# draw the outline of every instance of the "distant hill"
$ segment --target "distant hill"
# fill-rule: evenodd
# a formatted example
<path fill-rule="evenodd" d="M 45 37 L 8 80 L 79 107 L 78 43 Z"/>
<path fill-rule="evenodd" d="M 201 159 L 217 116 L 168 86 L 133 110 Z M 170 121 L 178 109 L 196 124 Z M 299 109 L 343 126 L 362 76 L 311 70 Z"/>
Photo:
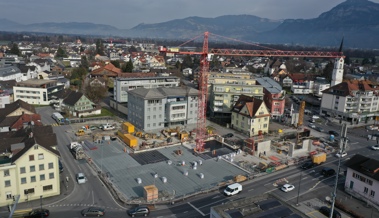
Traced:
<path fill-rule="evenodd" d="M 251 15 L 227 15 L 214 18 L 191 17 L 153 24 L 140 24 L 128 30 L 100 24 L 71 22 L 67 23 L 41 23 L 25 25 L 21 24 L 5 19 L 0 19 L 0 31 L 25 32 L 34 32 L 89 35 L 109 36 L 161 38 L 172 39 L 190 39 L 206 31 L 223 36 L 228 37 L 261 43 L 282 44 L 297 44 L 309 46 L 338 46 L 342 38 L 345 37 L 345 46 L 356 48 L 379 48 L 379 4 L 366 0 L 347 0 L 314 19 L 297 19 L 275 20 L 266 19 Z"/>

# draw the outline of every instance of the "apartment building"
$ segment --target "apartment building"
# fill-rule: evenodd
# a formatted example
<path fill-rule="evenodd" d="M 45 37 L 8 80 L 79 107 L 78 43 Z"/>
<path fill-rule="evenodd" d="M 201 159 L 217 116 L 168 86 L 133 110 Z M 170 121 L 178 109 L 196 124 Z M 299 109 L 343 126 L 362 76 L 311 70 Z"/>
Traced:
<path fill-rule="evenodd" d="M 58 85 L 56 80 L 27 80 L 16 83 L 14 87 L 13 86 L 14 101 L 22 100 L 30 104 L 49 105 L 51 100 L 53 100 L 52 95 L 64 89 L 64 85 Z"/>
<path fill-rule="evenodd" d="M 236 130 L 246 134 L 250 137 L 265 134 L 263 133 L 268 133 L 270 118 L 270 114 L 266 105 L 263 100 L 245 95 L 241 95 L 232 109 L 231 123 L 231 127 Z"/>
<path fill-rule="evenodd" d="M 361 81 L 355 80 L 348 80 L 331 87 L 323 91 L 320 109 L 320 114 L 322 114 L 357 123 L 372 120 L 379 115 L 378 106 L 379 108 L 379 96 L 378 98 L 379 90 L 379 86 L 373 84 L 369 81 L 365 80 Z"/>
<path fill-rule="evenodd" d="M 344 164 L 347 168 L 345 183 L 345 191 L 351 195 L 369 204 L 374 204 L 379 206 L 379 161 L 362 155 L 356 154 Z"/>
<path fill-rule="evenodd" d="M 51 126 L 35 126 L 13 132 L 0 133 L 0 137 L 5 140 L 0 140 L 0 149 L 1 153 L 0 158 L 0 206 L 6 206 L 14 203 L 14 198 L 19 197 L 19 202 L 26 202 L 42 198 L 59 195 L 60 191 L 59 156 L 59 152 L 55 149 L 57 144 L 56 136 L 52 131 Z"/>
<path fill-rule="evenodd" d="M 282 117 L 284 113 L 285 105 L 285 92 L 280 85 L 280 84 L 271 78 L 267 77 L 262 77 L 264 78 L 257 78 L 257 84 L 259 84 L 263 86 L 264 95 L 263 99 L 266 105 L 269 109 L 271 116 L 271 118 L 276 119 L 278 119 Z"/>
<path fill-rule="evenodd" d="M 127 105 L 128 101 L 128 91 L 130 91 L 139 88 L 147 88 L 145 89 L 164 87 L 178 87 L 180 83 L 180 78 L 173 76 L 158 76 L 154 73 L 129 73 L 127 74 L 123 74 L 123 77 L 117 77 L 114 83 L 114 96 L 110 103 L 111 107 L 125 114 L 128 114 L 128 109 Z"/>
<path fill-rule="evenodd" d="M 198 100 L 198 90 L 190 88 L 171 87 L 173 88 L 140 88 L 129 91 L 129 105 L 128 120 L 141 130 L 146 131 L 179 125 L 195 124 L 197 122 Z"/>
<path fill-rule="evenodd" d="M 209 77 L 209 82 L 208 95 L 209 107 L 210 113 L 212 117 L 230 117 L 232 108 L 235 104 L 241 94 L 261 99 L 263 99 L 264 94 L 262 86 L 257 84 L 255 79 L 250 79 L 250 75 L 246 75 L 242 74 L 237 76 L 240 78 L 230 77 L 224 73 L 220 73 L 217 77 Z"/>

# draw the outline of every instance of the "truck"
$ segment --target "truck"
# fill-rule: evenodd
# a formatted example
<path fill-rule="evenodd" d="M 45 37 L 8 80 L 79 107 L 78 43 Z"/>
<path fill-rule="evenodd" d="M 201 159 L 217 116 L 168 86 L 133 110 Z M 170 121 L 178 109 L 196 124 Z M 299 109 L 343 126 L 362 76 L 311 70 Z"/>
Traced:
<path fill-rule="evenodd" d="M 64 125 L 66 123 L 66 119 L 58 112 L 54 112 L 52 115 L 52 118 L 60 125 Z"/>
<path fill-rule="evenodd" d="M 325 162 L 326 160 L 326 153 L 322 152 L 323 153 L 320 153 L 312 155 L 312 157 L 311 158 L 313 163 L 319 165 Z"/>
<path fill-rule="evenodd" d="M 71 142 L 69 146 L 70 150 L 73 155 L 77 160 L 85 158 L 85 155 L 82 144 L 81 144 L 78 142 Z"/>

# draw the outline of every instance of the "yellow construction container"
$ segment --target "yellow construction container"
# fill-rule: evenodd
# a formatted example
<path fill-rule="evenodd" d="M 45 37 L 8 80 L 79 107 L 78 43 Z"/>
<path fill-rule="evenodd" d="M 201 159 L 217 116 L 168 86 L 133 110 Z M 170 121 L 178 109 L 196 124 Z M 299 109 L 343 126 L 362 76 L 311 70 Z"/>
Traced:
<path fill-rule="evenodd" d="M 183 131 L 179 133 L 179 139 L 182 140 L 186 139 L 190 136 L 189 135 L 186 131 Z"/>
<path fill-rule="evenodd" d="M 247 177 L 242 175 L 238 175 L 234 177 L 234 182 L 242 182 L 247 180 Z"/>
<path fill-rule="evenodd" d="M 148 186 L 144 186 L 144 197 L 146 201 L 153 201 L 158 199 L 158 190 L 156 186 L 154 185 L 150 185 Z"/>
<path fill-rule="evenodd" d="M 126 133 L 134 133 L 135 129 L 134 125 L 132 125 L 132 124 L 128 122 L 124 122 L 122 125 L 122 129 L 126 131 L 128 132 Z"/>
<path fill-rule="evenodd" d="M 130 134 L 124 134 L 123 136 L 123 140 L 128 146 L 133 147 L 137 146 L 138 144 L 138 139 Z"/>
<path fill-rule="evenodd" d="M 316 154 L 312 156 L 312 162 L 315 164 L 320 164 L 326 161 L 326 153 L 318 153 L 320 154 Z"/>

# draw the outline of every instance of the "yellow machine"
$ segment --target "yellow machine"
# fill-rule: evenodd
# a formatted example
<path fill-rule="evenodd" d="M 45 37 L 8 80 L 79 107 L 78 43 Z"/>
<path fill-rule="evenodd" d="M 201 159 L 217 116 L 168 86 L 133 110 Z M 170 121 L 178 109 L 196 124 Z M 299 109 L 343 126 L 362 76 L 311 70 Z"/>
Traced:
<path fill-rule="evenodd" d="M 77 136 L 82 136 L 86 134 L 86 133 L 83 129 L 79 129 L 75 134 Z"/>
<path fill-rule="evenodd" d="M 298 122 L 297 127 L 301 127 L 303 124 L 304 117 L 305 105 L 305 101 L 301 101 L 300 105 L 299 114 Z"/>

